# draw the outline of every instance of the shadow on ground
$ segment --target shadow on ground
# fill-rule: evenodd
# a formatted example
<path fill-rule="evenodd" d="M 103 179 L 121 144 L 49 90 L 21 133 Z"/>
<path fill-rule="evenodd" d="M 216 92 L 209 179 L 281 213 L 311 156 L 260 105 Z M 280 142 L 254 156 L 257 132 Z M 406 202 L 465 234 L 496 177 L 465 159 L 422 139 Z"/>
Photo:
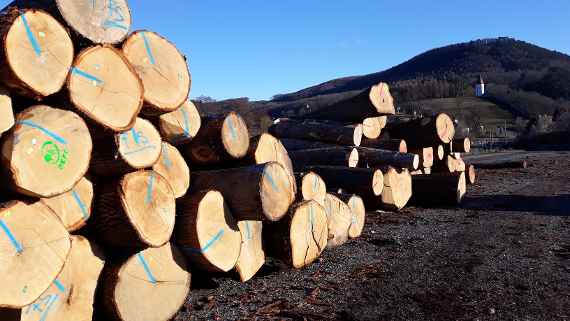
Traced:
<path fill-rule="evenodd" d="M 542 215 L 570 216 L 570 195 L 565 195 L 545 196 L 507 195 L 489 195 L 474 197 L 465 197 L 462 208 L 476 210 L 497 210 L 506 211 L 529 212 L 535 212 Z"/>

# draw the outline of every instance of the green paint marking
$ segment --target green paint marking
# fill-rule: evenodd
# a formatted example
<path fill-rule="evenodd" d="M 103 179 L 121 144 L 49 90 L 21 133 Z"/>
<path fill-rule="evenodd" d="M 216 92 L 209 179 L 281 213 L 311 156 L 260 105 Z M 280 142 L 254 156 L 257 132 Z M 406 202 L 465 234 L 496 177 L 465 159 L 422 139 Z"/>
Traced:
<path fill-rule="evenodd" d="M 68 162 L 69 153 L 67 148 L 60 149 L 60 148 L 55 142 L 51 141 L 45 141 L 41 148 L 41 152 L 43 159 L 46 164 L 54 166 L 61 170 L 65 168 Z"/>

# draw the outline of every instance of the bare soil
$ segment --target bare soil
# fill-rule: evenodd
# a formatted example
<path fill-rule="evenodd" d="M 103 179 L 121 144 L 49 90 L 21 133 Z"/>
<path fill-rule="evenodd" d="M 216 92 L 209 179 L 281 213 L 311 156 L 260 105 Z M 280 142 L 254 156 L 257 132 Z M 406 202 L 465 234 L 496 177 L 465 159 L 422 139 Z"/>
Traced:
<path fill-rule="evenodd" d="M 326 251 L 318 262 L 303 270 L 292 270 L 276 261 L 270 261 L 256 278 L 245 284 L 239 283 L 236 277 L 225 275 L 215 277 L 193 273 L 193 290 L 186 305 L 174 320 L 478 320 L 570 320 L 570 152 L 547 152 L 518 155 L 529 159 L 530 167 L 526 169 L 494 170 L 480 171 L 478 184 L 469 188 L 469 193 L 461 208 L 408 208 L 399 213 L 374 212 L 368 214 L 364 235 L 338 249 Z"/>

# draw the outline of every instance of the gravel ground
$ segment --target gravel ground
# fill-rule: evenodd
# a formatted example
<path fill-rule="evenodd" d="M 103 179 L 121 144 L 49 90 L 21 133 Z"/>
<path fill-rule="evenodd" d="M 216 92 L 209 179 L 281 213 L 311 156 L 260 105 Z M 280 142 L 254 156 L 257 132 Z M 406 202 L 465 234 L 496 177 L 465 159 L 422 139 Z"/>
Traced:
<path fill-rule="evenodd" d="M 531 166 L 526 169 L 480 171 L 477 185 L 469 187 L 469 193 L 461 208 L 408 208 L 399 213 L 369 212 L 363 236 L 338 249 L 326 251 L 318 262 L 303 270 L 292 270 L 275 261 L 270 261 L 256 278 L 245 284 L 240 284 L 235 276 L 221 276 L 193 275 L 193 290 L 185 306 L 174 320 L 467 320 L 570 320 L 570 152 L 521 154 L 530 160 Z"/>

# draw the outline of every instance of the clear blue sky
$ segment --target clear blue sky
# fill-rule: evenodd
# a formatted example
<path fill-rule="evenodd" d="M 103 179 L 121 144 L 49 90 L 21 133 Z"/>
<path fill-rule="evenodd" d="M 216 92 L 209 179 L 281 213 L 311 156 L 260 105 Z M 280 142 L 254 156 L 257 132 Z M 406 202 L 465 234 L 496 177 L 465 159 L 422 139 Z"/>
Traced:
<path fill-rule="evenodd" d="M 434 47 L 481 38 L 508 36 L 566 53 L 570 53 L 570 0 L 533 1 L 527 0 L 488 0 L 468 1 L 446 0 L 429 1 L 339 0 L 286 0 L 282 1 L 264 0 L 130 0 L 135 29 L 145 28 L 156 31 L 172 40 L 188 57 L 193 80 L 192 97 L 206 95 L 218 99 L 247 96 L 253 99 L 268 99 L 275 94 L 294 91 L 338 77 L 370 73 L 386 69 Z"/>

